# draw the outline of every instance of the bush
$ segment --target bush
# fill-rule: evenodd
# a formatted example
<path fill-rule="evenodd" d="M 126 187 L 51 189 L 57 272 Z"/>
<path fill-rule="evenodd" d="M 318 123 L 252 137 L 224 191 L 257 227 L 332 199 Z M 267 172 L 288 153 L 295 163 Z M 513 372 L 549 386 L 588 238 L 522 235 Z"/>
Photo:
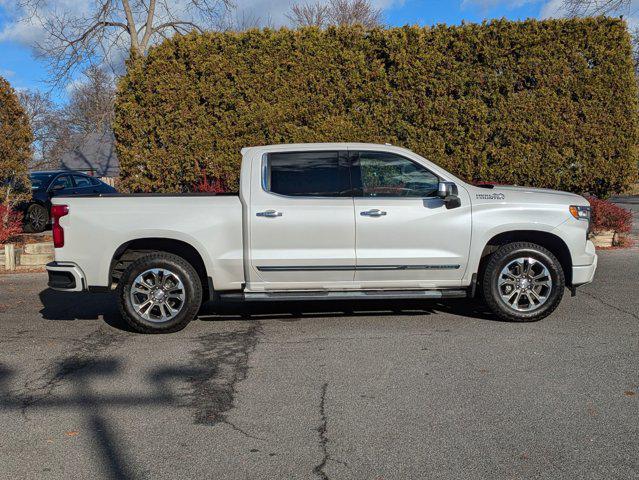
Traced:
<path fill-rule="evenodd" d="M 33 138 L 29 120 L 14 91 L 6 80 L 0 77 L 0 201 L 10 208 L 20 201 L 28 199 L 31 194 L 28 172 L 28 165 L 31 159 L 31 145 Z M 4 229 L 9 227 L 5 224 Z"/>
<path fill-rule="evenodd" d="M 632 215 L 631 211 L 622 208 L 608 201 L 602 200 L 591 196 L 588 200 L 591 206 L 591 229 L 593 233 L 598 233 L 604 231 L 613 231 L 619 233 L 626 233 L 630 232 L 632 224 Z"/>
<path fill-rule="evenodd" d="M 357 27 L 244 32 L 192 34 L 174 37 L 151 50 L 146 59 L 132 60 L 118 90 L 115 129 L 123 186 L 134 191 L 187 191 L 201 179 L 199 166 L 231 188 L 237 188 L 242 147 L 275 143 L 341 141 L 387 142 L 407 147 L 469 181 L 492 181 L 592 193 L 602 197 L 626 188 L 637 176 L 637 97 L 629 35 L 623 20 L 596 18 L 514 22 L 502 20 L 476 25 L 392 28 L 367 31 Z"/>
<path fill-rule="evenodd" d="M 15 211 L 6 205 L 0 203 L 0 245 L 1 245 L 9 241 L 14 237 L 22 233 L 22 213 Z"/>

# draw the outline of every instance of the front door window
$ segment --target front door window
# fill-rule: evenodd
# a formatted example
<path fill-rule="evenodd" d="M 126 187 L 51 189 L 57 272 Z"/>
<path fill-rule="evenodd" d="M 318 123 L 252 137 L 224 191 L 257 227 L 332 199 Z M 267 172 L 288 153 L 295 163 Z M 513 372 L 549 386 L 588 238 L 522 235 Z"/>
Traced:
<path fill-rule="evenodd" d="M 434 196 L 438 188 L 439 178 L 419 164 L 398 155 L 384 152 L 356 152 L 355 157 L 355 172 L 359 166 L 361 181 L 361 197 L 416 197 L 421 198 Z"/>

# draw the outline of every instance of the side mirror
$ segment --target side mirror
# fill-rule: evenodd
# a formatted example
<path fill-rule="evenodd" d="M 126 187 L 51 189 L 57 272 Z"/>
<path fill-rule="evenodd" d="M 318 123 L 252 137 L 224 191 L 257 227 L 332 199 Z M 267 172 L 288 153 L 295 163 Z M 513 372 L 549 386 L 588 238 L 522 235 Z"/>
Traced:
<path fill-rule="evenodd" d="M 457 208 L 461 206 L 461 201 L 458 195 L 458 189 L 454 182 L 442 181 L 444 182 L 439 182 L 437 196 L 440 198 L 442 198 L 447 209 Z"/>
<path fill-rule="evenodd" d="M 56 191 L 63 190 L 65 187 L 65 185 L 61 184 L 55 184 L 51 189 L 51 191 Z"/>

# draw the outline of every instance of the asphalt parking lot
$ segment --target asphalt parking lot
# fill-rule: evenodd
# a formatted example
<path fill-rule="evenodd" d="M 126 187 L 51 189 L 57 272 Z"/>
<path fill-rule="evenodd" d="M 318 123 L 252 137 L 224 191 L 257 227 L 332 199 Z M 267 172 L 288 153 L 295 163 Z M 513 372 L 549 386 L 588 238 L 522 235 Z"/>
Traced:
<path fill-rule="evenodd" d="M 201 319 L 175 335 L 146 336 L 124 331 L 111 296 L 59 293 L 46 289 L 45 274 L 0 275 L 0 478 L 152 478 L 271 479 L 564 478 L 639 478 L 639 250 L 602 252 L 595 284 L 584 287 L 575 299 L 567 295 L 555 315 L 534 324 L 502 323 L 465 299 L 446 303 L 402 302 L 340 303 L 207 307 Z"/>

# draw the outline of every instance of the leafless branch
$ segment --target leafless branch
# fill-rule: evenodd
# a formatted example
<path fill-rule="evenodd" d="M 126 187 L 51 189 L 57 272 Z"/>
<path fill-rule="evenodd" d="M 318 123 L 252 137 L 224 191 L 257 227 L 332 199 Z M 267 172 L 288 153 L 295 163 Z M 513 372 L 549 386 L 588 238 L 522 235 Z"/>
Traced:
<path fill-rule="evenodd" d="M 328 3 L 317 1 L 313 3 L 299 4 L 294 4 L 286 15 L 293 25 L 299 27 L 310 26 L 325 27 L 329 25 L 362 25 L 367 28 L 373 28 L 382 25 L 382 13 L 380 9 L 374 8 L 369 0 L 329 0 Z"/>
<path fill-rule="evenodd" d="M 178 33 L 180 30 L 180 28 L 185 26 L 201 32 L 203 31 L 199 26 L 192 22 L 184 21 L 173 21 L 171 22 L 166 22 L 157 26 L 153 28 L 153 33 L 158 32 L 167 28 L 174 28 Z"/>
<path fill-rule="evenodd" d="M 578 16 L 605 15 L 615 13 L 624 13 L 621 11 L 629 9 L 632 3 L 632 0 L 564 0 L 564 7 L 570 16 Z"/>
<path fill-rule="evenodd" d="M 313 26 L 323 28 L 329 23 L 329 5 L 318 3 L 300 4 L 294 4 L 286 15 L 293 25 L 299 27 L 304 27 Z"/>
<path fill-rule="evenodd" d="M 54 0 L 18 0 L 23 16 L 22 21 L 43 32 L 42 39 L 34 44 L 37 54 L 49 62 L 52 83 L 57 84 L 73 77 L 76 71 L 81 71 L 92 66 L 109 65 L 113 71 L 119 71 L 111 63 L 120 62 L 132 52 L 143 57 L 151 46 L 174 33 L 186 33 L 191 30 L 202 31 L 207 28 L 219 28 L 227 14 L 234 6 L 234 0 L 186 0 L 178 2 L 170 0 L 90 0 L 75 7 L 64 7 L 68 3 Z"/>
<path fill-rule="evenodd" d="M 364 27 L 371 28 L 381 25 L 382 21 L 382 14 L 380 9 L 374 8 L 368 0 L 329 0 L 329 10 L 332 23 L 339 25 L 363 25 Z"/>

